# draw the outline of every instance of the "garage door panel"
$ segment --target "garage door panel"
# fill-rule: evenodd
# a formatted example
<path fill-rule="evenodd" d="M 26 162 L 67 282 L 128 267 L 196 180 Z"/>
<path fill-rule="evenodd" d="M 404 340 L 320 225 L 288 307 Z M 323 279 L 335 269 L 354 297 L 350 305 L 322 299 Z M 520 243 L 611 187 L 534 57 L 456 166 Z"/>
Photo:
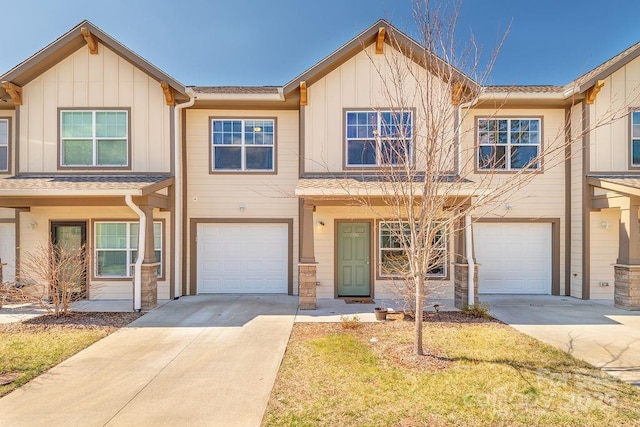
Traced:
<path fill-rule="evenodd" d="M 198 235 L 197 280 L 199 293 L 286 293 L 288 289 L 288 224 L 224 224 L 199 224 L 197 231 Z"/>
<path fill-rule="evenodd" d="M 474 225 L 474 243 L 477 262 L 480 263 L 478 277 L 480 293 L 546 294 L 551 293 L 551 250 L 552 246 L 551 231 L 551 225 L 547 223 L 503 223 L 487 224 L 481 223 Z"/>

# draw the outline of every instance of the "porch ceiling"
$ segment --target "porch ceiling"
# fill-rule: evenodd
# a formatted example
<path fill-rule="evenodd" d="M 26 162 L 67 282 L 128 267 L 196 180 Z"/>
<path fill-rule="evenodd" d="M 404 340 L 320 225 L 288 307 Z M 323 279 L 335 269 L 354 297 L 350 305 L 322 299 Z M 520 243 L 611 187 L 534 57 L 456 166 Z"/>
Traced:
<path fill-rule="evenodd" d="M 373 197 L 385 197 L 395 194 L 407 193 L 407 182 L 398 182 L 385 175 L 361 175 L 346 175 L 304 176 L 299 179 L 294 194 L 299 197 L 328 198 Z M 445 197 L 473 197 L 488 193 L 492 190 L 488 188 L 481 188 L 478 184 L 454 175 L 443 175 L 438 180 L 438 195 Z M 414 194 L 421 196 L 424 175 L 419 174 L 411 177 Z"/>
<path fill-rule="evenodd" d="M 640 196 L 640 175 L 594 175 L 587 175 L 587 181 L 590 185 L 622 194 L 632 196 Z"/>

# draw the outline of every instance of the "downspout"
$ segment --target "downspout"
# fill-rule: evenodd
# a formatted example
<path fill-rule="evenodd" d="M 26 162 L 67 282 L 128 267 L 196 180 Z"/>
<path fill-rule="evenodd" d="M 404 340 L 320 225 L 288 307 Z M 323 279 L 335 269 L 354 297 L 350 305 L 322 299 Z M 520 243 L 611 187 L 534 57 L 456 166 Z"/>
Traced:
<path fill-rule="evenodd" d="M 468 300 L 467 305 L 471 306 L 475 304 L 475 289 L 474 284 L 475 280 L 475 264 L 473 258 L 472 224 L 471 217 L 468 213 L 465 217 L 465 241 L 466 255 L 468 266 Z"/>
<path fill-rule="evenodd" d="M 139 217 L 138 244 L 138 255 L 135 263 L 134 272 L 134 290 L 133 307 L 134 311 L 141 311 L 141 269 L 145 254 L 146 234 L 146 221 L 147 219 L 145 213 L 136 205 L 134 203 L 131 195 L 127 194 L 125 197 L 125 202 Z"/>
<path fill-rule="evenodd" d="M 183 219 L 182 204 L 183 195 L 182 190 L 182 140 L 180 137 L 181 133 L 180 118 L 180 113 L 182 109 L 190 107 L 194 104 L 197 97 L 191 88 L 187 88 L 186 92 L 191 99 L 183 103 L 175 105 L 174 110 L 174 176 L 174 215 L 175 219 L 174 242 L 174 254 L 175 258 L 174 267 L 174 274 L 175 298 L 179 297 L 181 293 L 182 267 L 183 263 L 182 256 L 182 237 L 183 233 L 182 224 Z"/>

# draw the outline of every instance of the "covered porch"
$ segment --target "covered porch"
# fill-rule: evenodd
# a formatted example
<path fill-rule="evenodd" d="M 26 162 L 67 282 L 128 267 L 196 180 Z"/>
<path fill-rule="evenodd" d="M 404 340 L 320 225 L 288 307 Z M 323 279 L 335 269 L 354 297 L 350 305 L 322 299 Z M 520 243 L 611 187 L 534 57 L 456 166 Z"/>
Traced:
<path fill-rule="evenodd" d="M 86 255 L 85 292 L 83 296 L 90 300 L 115 298 L 127 301 L 131 310 L 148 310 L 154 308 L 158 301 L 158 280 L 166 275 L 168 283 L 167 293 L 163 291 L 161 297 L 172 298 L 175 294 L 175 286 L 166 271 L 170 270 L 163 261 L 160 276 L 158 254 L 165 258 L 164 242 L 157 242 L 157 236 L 164 236 L 171 220 L 172 206 L 171 198 L 173 177 L 165 175 L 18 175 L 0 180 L 0 207 L 13 209 L 15 213 L 16 282 L 24 281 L 28 275 L 23 270 L 25 261 L 20 258 L 49 242 L 71 244 L 83 249 Z M 123 226 L 125 233 L 120 235 L 111 231 Z M 99 229 L 104 229 L 106 234 L 99 236 Z"/>
<path fill-rule="evenodd" d="M 640 310 L 640 222 L 639 218 L 640 200 L 640 176 L 624 174 L 618 175 L 587 175 L 587 182 L 591 187 L 592 192 L 590 209 L 594 211 L 605 209 L 619 210 L 618 256 L 613 267 L 615 274 L 614 287 L 614 304 L 616 308 L 627 310 Z"/>

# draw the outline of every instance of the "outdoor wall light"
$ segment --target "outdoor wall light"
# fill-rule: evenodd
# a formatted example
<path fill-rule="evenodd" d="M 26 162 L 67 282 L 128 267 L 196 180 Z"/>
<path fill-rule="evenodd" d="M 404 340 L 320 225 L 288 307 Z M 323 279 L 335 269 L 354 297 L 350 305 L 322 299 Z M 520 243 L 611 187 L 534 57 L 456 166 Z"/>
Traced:
<path fill-rule="evenodd" d="M 505 205 L 505 209 L 509 211 L 510 211 L 514 208 L 513 207 L 511 203 L 506 203 Z"/>
<path fill-rule="evenodd" d="M 319 228 L 321 228 L 325 226 L 325 223 L 322 221 L 317 221 L 316 223 L 316 227 Z"/>
<path fill-rule="evenodd" d="M 37 228 L 38 224 L 36 221 L 32 221 L 29 225 L 29 228 L 33 230 L 35 230 Z"/>
<path fill-rule="evenodd" d="M 240 204 L 239 208 L 241 212 L 245 211 L 246 208 L 244 204 Z"/>
<path fill-rule="evenodd" d="M 606 221 L 602 221 L 600 224 L 601 228 L 605 229 L 609 229 L 610 228 L 610 224 Z"/>

